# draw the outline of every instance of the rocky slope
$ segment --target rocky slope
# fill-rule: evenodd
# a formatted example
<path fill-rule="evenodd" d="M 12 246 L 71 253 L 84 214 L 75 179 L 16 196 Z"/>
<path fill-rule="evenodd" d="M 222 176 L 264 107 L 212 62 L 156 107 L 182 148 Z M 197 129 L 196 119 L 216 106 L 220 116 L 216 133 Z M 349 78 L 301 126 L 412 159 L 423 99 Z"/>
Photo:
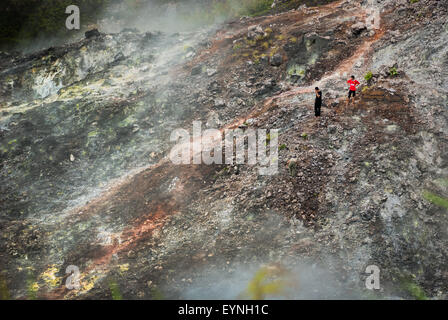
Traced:
<path fill-rule="evenodd" d="M 0 263 L 2 287 L 14 298 L 111 298 L 116 287 L 125 299 L 177 298 L 237 298 L 257 268 L 264 264 L 279 263 L 296 274 L 300 285 L 287 296 L 293 298 L 446 298 L 448 281 L 446 209 L 431 202 L 433 195 L 447 196 L 447 71 L 448 5 L 441 1 L 341 1 L 317 7 L 305 7 L 269 16 L 242 19 L 223 24 L 218 29 L 176 34 L 125 32 L 116 34 L 90 33 L 80 42 L 23 56 L 2 54 L 0 62 L 1 113 L 0 132 L 1 216 Z M 169 159 L 171 132 L 178 127 L 190 130 L 195 119 L 210 128 L 254 128 L 279 129 L 279 173 L 272 176 L 259 175 L 258 166 L 194 165 L 174 165 Z M 356 106 L 346 106 L 346 79 L 353 73 L 360 79 L 370 71 L 372 78 L 364 82 Z M 381 271 L 381 289 L 373 292 L 365 289 L 366 266 L 377 265 Z M 76 264 L 81 272 L 81 289 L 67 290 L 65 268 Z M 324 91 L 323 117 L 316 119 L 312 110 L 315 85 Z"/>

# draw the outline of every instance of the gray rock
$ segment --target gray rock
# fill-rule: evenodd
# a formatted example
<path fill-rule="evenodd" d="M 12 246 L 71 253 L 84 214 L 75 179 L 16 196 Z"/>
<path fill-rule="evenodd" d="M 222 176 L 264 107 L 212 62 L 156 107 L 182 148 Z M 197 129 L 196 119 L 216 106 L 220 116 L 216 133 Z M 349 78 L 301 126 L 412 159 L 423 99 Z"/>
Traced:
<path fill-rule="evenodd" d="M 327 132 L 330 134 L 333 134 L 337 132 L 337 127 L 335 125 L 332 125 L 328 126 Z"/>
<path fill-rule="evenodd" d="M 272 66 L 280 66 L 282 64 L 283 60 L 283 59 L 282 55 L 277 53 L 278 54 L 274 54 L 271 58 L 270 62 Z"/>
<path fill-rule="evenodd" d="M 93 29 L 91 30 L 90 30 L 86 32 L 85 33 L 85 38 L 87 38 L 87 39 L 100 36 L 100 31 L 99 33 L 98 29 Z"/>
<path fill-rule="evenodd" d="M 362 22 L 359 22 L 352 25 L 350 30 L 352 34 L 356 36 L 361 34 L 363 32 L 367 30 L 367 26 Z"/>
<path fill-rule="evenodd" d="M 208 68 L 207 71 L 206 70 L 208 76 L 210 77 L 216 74 L 217 72 L 217 70 L 213 68 Z"/>
<path fill-rule="evenodd" d="M 202 65 L 197 65 L 193 67 L 191 71 L 191 74 L 192 76 L 197 75 L 202 73 Z"/>
<path fill-rule="evenodd" d="M 249 39 L 254 39 L 259 36 L 264 36 L 265 33 L 260 25 L 253 25 L 248 28 L 248 32 L 247 37 Z"/>
<path fill-rule="evenodd" d="M 215 98 L 214 105 L 217 108 L 222 108 L 226 106 L 226 104 L 225 100 L 221 98 L 217 98 L 216 100 Z"/>

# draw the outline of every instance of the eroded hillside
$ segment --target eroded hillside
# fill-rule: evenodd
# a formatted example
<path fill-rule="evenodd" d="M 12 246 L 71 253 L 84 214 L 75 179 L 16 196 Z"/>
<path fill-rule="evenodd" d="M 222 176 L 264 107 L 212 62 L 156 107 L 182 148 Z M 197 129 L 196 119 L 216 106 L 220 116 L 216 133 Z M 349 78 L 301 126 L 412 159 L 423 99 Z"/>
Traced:
<path fill-rule="evenodd" d="M 241 19 L 221 25 L 216 30 L 171 34 L 128 31 L 115 34 L 91 33 L 82 41 L 25 56 L 1 55 L 1 77 L 1 199 L 1 274 L 4 285 L 14 298 L 38 297 L 63 299 L 112 298 L 111 283 L 126 298 L 136 299 L 175 298 L 237 298 L 257 268 L 275 262 L 297 273 L 299 285 L 289 296 L 293 298 L 391 298 L 446 298 L 448 279 L 447 224 L 446 209 L 431 202 L 428 194 L 447 197 L 447 75 L 448 5 L 440 1 L 341 1 L 317 7 L 304 7 L 269 16 Z M 278 174 L 261 176 L 256 165 L 174 165 L 169 158 L 171 132 L 179 127 L 191 131 L 193 121 L 201 121 L 207 128 L 279 129 Z M 364 288 L 365 268 L 371 264 L 381 268 L 382 288 L 373 294 Z M 356 106 L 346 106 L 346 81 L 352 73 L 363 81 Z M 65 268 L 72 264 L 81 270 L 81 289 L 67 290 Z M 316 85 L 324 91 L 323 117 L 314 118 L 313 104 Z M 371 80 L 362 79 L 371 71 Z"/>

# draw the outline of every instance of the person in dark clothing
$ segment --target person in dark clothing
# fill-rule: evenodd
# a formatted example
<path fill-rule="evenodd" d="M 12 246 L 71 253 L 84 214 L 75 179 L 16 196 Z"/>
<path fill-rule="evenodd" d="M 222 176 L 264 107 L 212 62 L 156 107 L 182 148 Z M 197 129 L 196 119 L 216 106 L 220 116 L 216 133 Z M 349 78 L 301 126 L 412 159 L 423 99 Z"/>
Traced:
<path fill-rule="evenodd" d="M 316 96 L 315 101 L 315 116 L 318 117 L 321 115 L 322 97 L 322 92 L 317 86 L 315 89 Z"/>

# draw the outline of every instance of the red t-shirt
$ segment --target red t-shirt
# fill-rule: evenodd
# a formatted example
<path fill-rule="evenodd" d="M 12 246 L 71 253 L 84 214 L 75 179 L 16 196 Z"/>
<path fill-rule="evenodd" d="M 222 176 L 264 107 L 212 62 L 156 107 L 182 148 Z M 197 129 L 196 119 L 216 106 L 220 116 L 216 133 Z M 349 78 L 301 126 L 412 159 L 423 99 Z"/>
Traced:
<path fill-rule="evenodd" d="M 356 80 L 353 80 L 351 79 L 346 82 L 349 84 L 350 84 L 350 90 L 352 91 L 356 91 L 356 86 L 360 84 L 361 83 Z"/>

